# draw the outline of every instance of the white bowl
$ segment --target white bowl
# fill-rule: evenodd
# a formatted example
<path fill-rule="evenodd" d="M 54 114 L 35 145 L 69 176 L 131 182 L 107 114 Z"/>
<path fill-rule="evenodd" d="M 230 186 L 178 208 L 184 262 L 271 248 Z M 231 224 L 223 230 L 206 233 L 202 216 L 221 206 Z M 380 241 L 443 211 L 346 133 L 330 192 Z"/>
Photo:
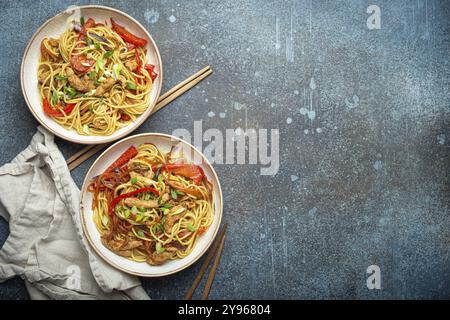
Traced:
<path fill-rule="evenodd" d="M 85 177 L 81 191 L 80 206 L 80 212 L 81 220 L 84 232 L 89 242 L 95 251 L 105 260 L 110 264 L 118 269 L 131 274 L 144 277 L 157 277 L 172 274 L 180 271 L 188 267 L 200 258 L 208 249 L 216 235 L 221 222 L 223 207 L 222 192 L 218 177 L 215 171 L 207 159 L 203 154 L 190 144 L 178 138 L 168 135 L 156 133 L 145 133 L 126 138 L 116 143 L 103 152 L 93 164 Z M 91 208 L 93 199 L 92 193 L 88 192 L 87 188 L 91 179 L 100 174 L 112 163 L 127 149 L 132 145 L 137 146 L 143 143 L 153 143 L 159 149 L 164 152 L 169 152 L 172 146 L 180 144 L 186 152 L 185 156 L 187 160 L 191 162 L 195 159 L 197 164 L 201 166 L 204 171 L 207 178 L 213 185 L 214 217 L 211 225 L 208 229 L 202 236 L 198 238 L 192 252 L 187 256 L 182 259 L 171 260 L 160 266 L 152 266 L 146 263 L 141 263 L 129 260 L 116 254 L 105 247 L 101 242 L 100 235 L 93 220 L 93 212 Z M 197 162 L 199 158 L 201 163 Z"/>
<path fill-rule="evenodd" d="M 93 5 L 74 7 L 76 11 L 70 12 L 62 12 L 48 20 L 36 31 L 25 50 L 21 66 L 21 72 L 20 72 L 22 91 L 26 102 L 30 110 L 36 119 L 45 127 L 56 135 L 66 140 L 77 143 L 86 144 L 99 144 L 114 141 L 129 134 L 140 126 L 147 118 L 151 113 L 158 99 L 162 85 L 163 74 L 162 63 L 158 49 L 154 41 L 150 35 L 140 23 L 128 15 L 118 10 L 108 7 Z M 137 118 L 134 122 L 127 126 L 119 129 L 110 135 L 100 136 L 87 136 L 78 134 L 75 130 L 67 130 L 44 113 L 38 87 L 37 71 L 40 52 L 40 45 L 42 40 L 47 37 L 51 37 L 58 38 L 68 27 L 68 23 L 74 16 L 74 12 L 78 13 L 86 18 L 91 17 L 98 21 L 104 21 L 112 18 L 131 32 L 147 40 L 147 62 L 155 65 L 155 71 L 158 75 L 154 82 L 152 90 L 150 93 L 149 105 L 145 112 Z"/>

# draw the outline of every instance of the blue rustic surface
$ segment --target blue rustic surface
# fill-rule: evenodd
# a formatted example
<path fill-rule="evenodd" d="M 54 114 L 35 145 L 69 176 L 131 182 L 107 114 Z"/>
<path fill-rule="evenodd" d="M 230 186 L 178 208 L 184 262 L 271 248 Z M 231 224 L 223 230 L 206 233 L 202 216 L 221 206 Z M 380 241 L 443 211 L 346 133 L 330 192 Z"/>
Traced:
<path fill-rule="evenodd" d="M 275 176 L 261 176 L 259 165 L 215 165 L 224 188 L 224 221 L 230 224 L 226 245 L 210 298 L 299 298 L 303 299 L 340 298 L 382 299 L 387 298 L 450 298 L 450 235 L 449 184 L 450 134 L 449 59 L 450 1 L 409 1 L 364 0 L 358 1 L 101 1 L 97 3 L 118 8 L 135 17 L 150 31 L 159 47 L 165 67 L 163 92 L 206 65 L 212 65 L 215 74 L 147 121 L 137 132 L 156 132 L 171 133 L 178 128 L 193 129 L 194 120 L 203 120 L 203 127 L 222 130 L 241 128 L 280 129 L 280 170 Z M 95 3 L 87 1 L 2 1 L 0 5 L 1 25 L 0 104 L 1 164 L 8 162 L 29 143 L 37 124 L 25 105 L 19 85 L 19 66 L 24 49 L 32 34 L 45 20 L 74 3 Z M 157 299 L 181 298 L 200 268 L 198 263 L 183 272 L 159 279 L 145 279 L 143 283 L 150 296 Z M 0 299 L 24 299 L 29 297 L 21 279 L 13 279 L 0 284 Z M 373 263 L 381 267 L 382 290 L 368 290 L 366 268 Z M 368 30 L 366 8 L 372 4 L 381 7 L 381 30 Z M 79 186 L 93 158 L 72 173 Z M 57 140 L 66 157 L 78 150 L 80 146 Z M 0 244 L 8 235 L 7 222 L 0 220 Z"/>

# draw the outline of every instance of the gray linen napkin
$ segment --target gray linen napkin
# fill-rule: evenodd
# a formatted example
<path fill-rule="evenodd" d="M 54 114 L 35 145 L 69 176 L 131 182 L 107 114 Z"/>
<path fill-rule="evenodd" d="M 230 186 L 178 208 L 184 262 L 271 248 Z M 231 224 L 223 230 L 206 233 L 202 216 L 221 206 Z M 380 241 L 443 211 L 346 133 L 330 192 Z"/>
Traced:
<path fill-rule="evenodd" d="M 12 162 L 0 167 L 0 215 L 9 222 L 10 234 L 0 251 L 0 282 L 15 276 L 19 276 L 24 279 L 31 299 L 149 299 L 142 287 L 138 278 L 124 273 L 110 266 L 93 252 L 84 237 L 79 217 L 79 200 L 80 192 L 72 179 L 64 158 L 54 142 L 53 135 L 40 126 L 29 146 L 16 157 Z"/>

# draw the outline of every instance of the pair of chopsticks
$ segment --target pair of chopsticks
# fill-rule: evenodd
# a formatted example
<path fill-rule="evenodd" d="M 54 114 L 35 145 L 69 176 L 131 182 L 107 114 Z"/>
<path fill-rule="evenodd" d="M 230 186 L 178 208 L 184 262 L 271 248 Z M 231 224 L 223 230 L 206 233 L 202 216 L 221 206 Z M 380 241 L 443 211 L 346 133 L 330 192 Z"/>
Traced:
<path fill-rule="evenodd" d="M 199 285 L 208 268 L 209 265 L 214 255 L 216 255 L 209 274 L 207 278 L 205 286 L 203 292 L 201 296 L 201 300 L 207 300 L 209 295 L 210 290 L 215 276 L 216 271 L 220 261 L 225 240 L 225 233 L 227 229 L 228 225 L 225 223 L 214 242 L 212 247 L 207 256 L 201 267 L 199 272 L 193 283 L 186 293 L 184 297 L 185 300 L 191 300 L 195 291 Z"/>
<path fill-rule="evenodd" d="M 156 105 L 152 111 L 151 115 L 155 113 L 196 85 L 201 81 L 212 73 L 212 69 L 208 66 L 189 77 L 174 87 L 164 94 L 160 96 L 158 100 Z M 71 156 L 66 161 L 70 171 L 71 171 L 77 167 L 92 156 L 101 150 L 106 147 L 106 144 L 102 144 L 98 145 L 89 145 L 85 147 Z"/>

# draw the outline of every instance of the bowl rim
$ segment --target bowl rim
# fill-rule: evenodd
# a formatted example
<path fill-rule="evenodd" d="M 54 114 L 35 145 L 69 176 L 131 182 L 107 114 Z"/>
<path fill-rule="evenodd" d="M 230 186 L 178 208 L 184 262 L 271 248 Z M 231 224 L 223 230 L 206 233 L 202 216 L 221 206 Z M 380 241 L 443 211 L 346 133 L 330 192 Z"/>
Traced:
<path fill-rule="evenodd" d="M 76 6 L 81 10 L 86 9 L 99 9 L 116 13 L 132 21 L 146 34 L 155 50 L 156 57 L 160 67 L 159 82 L 161 84 L 157 90 L 156 97 L 153 102 L 149 104 L 145 112 L 140 116 L 141 118 L 137 121 L 127 126 L 125 130 L 120 134 L 116 136 L 110 135 L 109 136 L 105 135 L 101 141 L 85 141 L 70 137 L 54 130 L 47 125 L 37 114 L 33 108 L 26 91 L 24 83 L 25 62 L 31 46 L 37 37 L 47 25 L 55 19 L 65 14 L 65 10 L 60 12 L 46 20 L 34 33 L 28 43 L 23 54 L 20 69 L 20 80 L 22 93 L 29 110 L 30 110 L 36 120 L 49 131 L 64 140 L 80 144 L 88 145 L 109 143 L 123 138 L 137 129 L 151 116 L 152 112 L 156 105 L 161 92 L 163 81 L 163 66 L 160 53 L 155 41 L 145 27 L 137 20 L 128 14 L 120 10 L 106 6 L 98 5 L 80 5 Z M 146 111 L 148 116 L 143 116 Z"/>
<path fill-rule="evenodd" d="M 220 181 L 214 168 L 205 155 L 190 143 L 182 139 L 169 134 L 157 133 L 142 133 L 127 137 L 113 144 L 100 154 L 93 163 L 85 175 L 80 194 L 80 219 L 82 226 L 84 235 L 85 235 L 91 247 L 97 254 L 109 264 L 117 269 L 126 273 L 142 277 L 153 278 L 167 276 L 182 271 L 195 263 L 203 256 L 210 247 L 217 235 L 222 221 L 223 213 L 223 196 Z M 105 154 L 118 145 L 130 140 L 136 139 L 140 137 L 153 137 L 168 138 L 173 141 L 174 140 L 185 144 L 201 155 L 203 164 L 210 168 L 214 179 L 218 186 L 219 208 L 219 212 L 215 212 L 218 216 L 218 222 L 211 238 L 202 251 L 190 262 L 174 270 L 159 274 L 151 274 L 132 271 L 126 269 L 108 259 L 95 245 L 87 229 L 83 203 L 84 196 L 87 191 L 87 186 L 88 182 L 87 179 L 93 168 L 101 159 Z"/>

